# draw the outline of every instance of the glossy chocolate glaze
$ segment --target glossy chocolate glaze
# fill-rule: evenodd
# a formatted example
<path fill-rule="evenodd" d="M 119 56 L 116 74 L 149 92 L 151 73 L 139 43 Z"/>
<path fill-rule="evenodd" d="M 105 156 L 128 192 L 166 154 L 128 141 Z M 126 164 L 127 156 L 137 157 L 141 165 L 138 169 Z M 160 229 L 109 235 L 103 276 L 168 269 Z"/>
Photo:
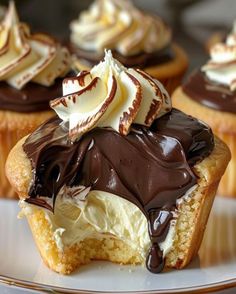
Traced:
<path fill-rule="evenodd" d="M 172 111 L 155 121 L 149 129 L 143 126 L 135 125 L 127 136 L 123 136 L 110 128 L 97 128 L 82 136 L 79 141 L 72 144 L 68 138 L 68 131 L 59 118 L 53 118 L 47 122 L 30 135 L 22 147 L 31 161 L 33 170 L 33 179 L 26 202 L 49 208 L 51 207 L 40 196 L 51 198 L 55 202 L 58 193 L 64 185 L 72 187 L 82 185 L 93 189 L 112 193 L 128 200 L 138 206 L 146 216 L 148 223 L 148 229 L 152 245 L 147 256 L 146 265 L 149 270 L 156 273 L 162 271 L 165 263 L 159 243 L 164 241 L 169 230 L 170 222 L 173 217 L 172 213 L 176 208 L 176 200 L 182 196 L 197 183 L 197 178 L 191 168 L 195 163 L 209 155 L 214 146 L 214 139 L 211 131 L 206 125 L 174 108 Z"/>
<path fill-rule="evenodd" d="M 125 56 L 114 50 L 112 50 L 113 57 L 121 62 L 124 66 L 128 67 L 136 67 L 142 69 L 146 67 L 161 64 L 170 61 L 174 58 L 174 53 L 171 46 L 167 46 L 167 47 L 158 51 L 151 53 L 146 53 L 144 52 L 137 55 L 131 56 Z M 80 48 L 72 43 L 67 45 L 70 51 L 75 54 L 80 59 L 89 67 L 92 67 L 100 62 L 104 57 L 104 53 L 97 53 L 93 51 L 84 50 Z"/>
<path fill-rule="evenodd" d="M 229 112 L 235 114 L 236 112 L 236 91 L 231 91 L 229 87 L 209 80 L 206 76 L 201 70 L 197 70 L 192 73 L 184 84 L 183 87 L 183 91 L 190 97 L 197 102 L 202 104 L 207 107 L 215 109 L 219 111 Z"/>
<path fill-rule="evenodd" d="M 31 82 L 26 85 L 23 89 L 19 90 L 12 87 L 5 82 L 0 82 L 0 110 L 8 110 L 12 111 L 25 113 L 42 111 L 50 109 L 49 105 L 49 101 L 62 95 L 62 90 L 61 86 L 64 78 L 58 78 L 52 86 L 48 87 L 44 86 Z M 75 72 L 72 71 L 66 75 L 71 76 L 75 75 Z"/>
<path fill-rule="evenodd" d="M 7 110 L 25 113 L 49 110 L 49 101 L 54 98 L 61 96 L 61 89 L 62 79 L 58 79 L 53 86 L 49 87 L 42 86 L 31 82 L 26 85 L 22 90 L 18 90 L 10 86 L 4 82 L 0 82 L 0 110 Z"/>

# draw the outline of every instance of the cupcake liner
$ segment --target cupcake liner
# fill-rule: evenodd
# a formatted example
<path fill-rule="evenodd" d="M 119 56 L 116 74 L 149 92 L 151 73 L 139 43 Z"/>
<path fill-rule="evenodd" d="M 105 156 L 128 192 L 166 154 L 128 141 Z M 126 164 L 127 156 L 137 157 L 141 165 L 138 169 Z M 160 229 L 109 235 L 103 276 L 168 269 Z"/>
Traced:
<path fill-rule="evenodd" d="M 53 115 L 53 112 L 49 111 L 42 112 L 36 113 L 25 114 L 12 112 L 8 111 L 0 111 L 0 119 L 2 119 L 0 126 L 0 152 L 1 156 L 0 165 L 0 198 L 9 198 L 18 199 L 17 195 L 14 191 L 7 179 L 5 175 L 5 165 L 8 155 L 10 151 L 19 140 L 36 129 L 41 123 Z"/>

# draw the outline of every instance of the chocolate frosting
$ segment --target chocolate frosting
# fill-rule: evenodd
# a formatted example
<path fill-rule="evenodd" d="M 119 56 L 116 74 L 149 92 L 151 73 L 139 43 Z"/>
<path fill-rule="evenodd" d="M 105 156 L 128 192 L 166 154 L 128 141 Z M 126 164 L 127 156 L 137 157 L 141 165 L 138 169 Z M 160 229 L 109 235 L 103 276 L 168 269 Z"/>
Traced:
<path fill-rule="evenodd" d="M 19 90 L 12 87 L 5 82 L 0 82 L 0 110 L 8 110 L 12 111 L 25 113 L 42 111 L 50 109 L 49 104 L 49 100 L 62 96 L 61 89 L 61 85 L 64 78 L 58 78 L 52 86 L 48 87 L 44 86 L 31 82 L 28 83 L 23 89 Z M 67 76 L 70 76 L 75 74 L 74 72 L 70 72 Z"/>
<path fill-rule="evenodd" d="M 207 77 L 201 70 L 197 70 L 192 73 L 184 84 L 183 87 L 183 91 L 190 97 L 197 102 L 202 104 L 210 108 L 215 109 L 219 111 L 229 112 L 235 114 L 236 112 L 236 91 L 231 91 L 230 88 L 222 84 L 217 83 L 210 80 Z"/>
<path fill-rule="evenodd" d="M 146 67 L 161 64 L 170 61 L 174 58 L 174 53 L 170 45 L 167 47 L 152 53 L 145 53 L 145 52 L 132 56 L 125 56 L 114 50 L 112 50 L 112 54 L 114 58 L 120 61 L 124 66 L 128 67 L 134 67 L 142 69 Z M 98 53 L 93 51 L 83 50 L 71 42 L 68 46 L 69 50 L 73 53 L 86 64 L 90 67 L 92 67 L 100 62 L 104 57 L 104 53 Z"/>
<path fill-rule="evenodd" d="M 4 110 L 8 110 L 25 113 L 32 112 L 40 111 L 49 110 L 49 102 L 53 97 L 56 98 L 62 95 L 61 90 L 62 79 L 58 79 L 54 85 L 50 87 L 43 86 L 33 83 L 28 83 L 22 90 L 18 90 L 10 86 L 4 82 L 0 82 L 0 109 Z"/>
<path fill-rule="evenodd" d="M 72 144 L 68 137 L 68 130 L 59 118 L 53 118 L 44 124 L 28 137 L 23 147 L 32 164 L 33 172 L 33 179 L 26 202 L 48 208 L 52 208 L 41 196 L 51 198 L 55 202 L 58 193 L 64 185 L 72 187 L 82 185 L 93 189 L 112 193 L 128 200 L 138 206 L 146 216 L 148 223 L 148 229 L 152 245 L 147 256 L 146 265 L 149 270 L 156 273 L 162 271 L 165 261 L 159 243 L 165 240 L 176 205 L 176 200 L 182 196 L 197 183 L 197 177 L 191 168 L 195 163 L 209 155 L 215 145 L 212 133 L 209 127 L 176 109 L 172 109 L 172 111 L 155 121 L 150 128 L 138 125 L 134 125 L 128 135 L 124 136 L 110 128 L 96 128 L 82 136 L 78 141 Z"/>

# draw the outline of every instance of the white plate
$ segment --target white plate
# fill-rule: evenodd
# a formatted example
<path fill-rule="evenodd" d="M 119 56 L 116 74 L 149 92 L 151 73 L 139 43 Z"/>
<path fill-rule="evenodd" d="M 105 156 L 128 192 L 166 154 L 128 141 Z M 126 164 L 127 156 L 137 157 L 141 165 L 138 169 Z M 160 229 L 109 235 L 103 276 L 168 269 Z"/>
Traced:
<path fill-rule="evenodd" d="M 87 266 L 81 267 L 79 271 L 69 276 L 63 276 L 50 271 L 42 262 L 34 243 L 29 229 L 26 220 L 18 220 L 16 216 L 19 210 L 16 202 L 4 200 L 0 200 L 0 282 L 15 286 L 48 292 L 53 291 L 73 293 L 90 293 L 123 292 L 168 293 L 199 292 L 202 290 L 213 290 L 236 286 L 236 201 L 234 200 L 217 197 L 209 220 L 206 233 L 198 256 L 186 269 L 178 271 L 176 270 L 167 271 L 157 275 L 149 273 L 146 269 L 140 266 L 136 267 L 130 266 L 121 266 L 106 262 L 94 262 Z"/>

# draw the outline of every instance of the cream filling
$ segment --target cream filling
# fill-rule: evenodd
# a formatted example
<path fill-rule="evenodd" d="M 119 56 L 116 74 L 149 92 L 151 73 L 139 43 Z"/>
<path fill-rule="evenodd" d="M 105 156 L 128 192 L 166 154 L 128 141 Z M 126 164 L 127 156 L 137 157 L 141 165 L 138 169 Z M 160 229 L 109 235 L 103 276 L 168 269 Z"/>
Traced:
<path fill-rule="evenodd" d="M 62 193 L 58 195 L 55 205 L 55 214 L 43 208 L 45 216 L 50 224 L 56 244 L 61 252 L 65 246 L 69 246 L 82 241 L 88 238 L 92 238 L 99 239 L 113 236 L 113 237 L 123 241 L 140 254 L 144 262 L 151 244 L 148 229 L 147 219 L 138 207 L 134 204 L 125 199 L 106 192 L 96 191 L 90 191 L 87 196 L 81 199 L 77 197 L 70 197 Z M 159 244 L 164 256 L 169 252 L 172 247 L 175 231 L 176 220 L 172 219 L 169 231 L 165 240 Z M 26 203 L 21 201 L 21 209 L 20 217 L 24 215 L 28 215 L 34 212 L 35 206 Z"/>

